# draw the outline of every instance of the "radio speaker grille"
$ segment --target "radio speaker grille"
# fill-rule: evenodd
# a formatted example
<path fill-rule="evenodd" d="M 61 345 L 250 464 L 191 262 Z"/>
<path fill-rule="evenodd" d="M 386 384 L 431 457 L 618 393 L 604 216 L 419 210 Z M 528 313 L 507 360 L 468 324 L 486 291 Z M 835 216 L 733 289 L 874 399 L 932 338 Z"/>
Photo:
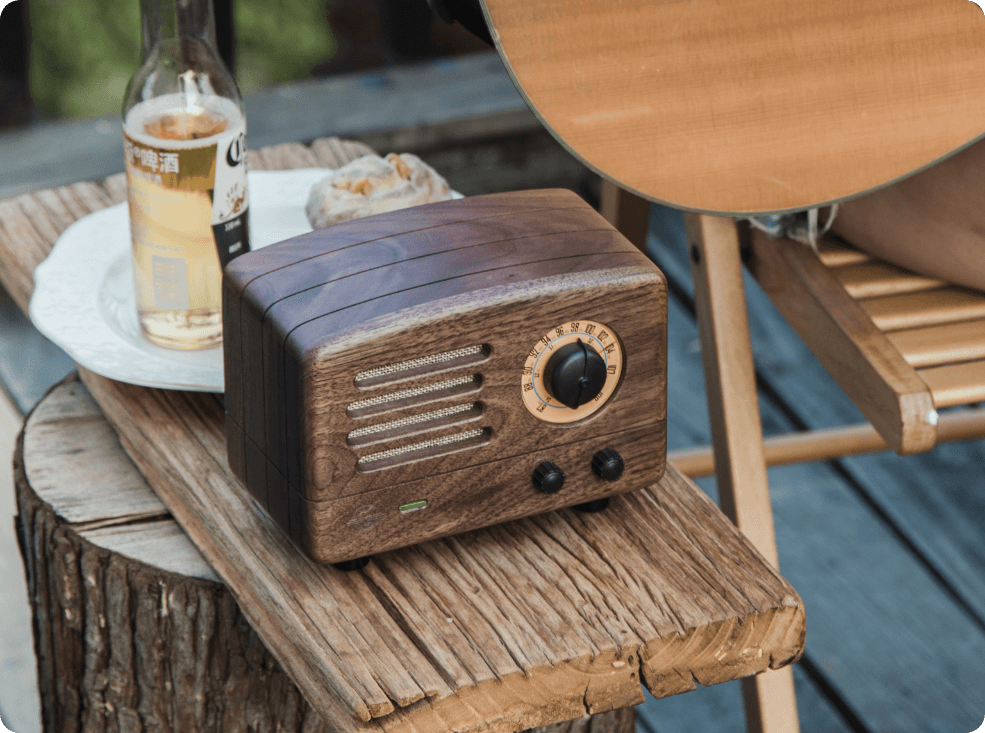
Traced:
<path fill-rule="evenodd" d="M 361 427 L 350 432 L 347 437 L 347 443 L 353 447 L 359 447 L 432 430 L 478 419 L 482 414 L 481 403 L 470 402 L 423 413 Z"/>
<path fill-rule="evenodd" d="M 483 416 L 483 404 L 474 398 L 482 389 L 482 374 L 474 373 L 457 376 L 445 375 L 450 371 L 467 368 L 487 359 L 490 352 L 488 345 L 475 345 L 360 371 L 353 380 L 358 388 L 380 392 L 349 404 L 345 412 L 350 419 L 369 422 L 368 418 L 387 413 L 407 411 L 427 404 L 455 402 L 429 411 L 401 415 L 385 421 L 361 425 L 347 434 L 346 443 L 358 453 L 370 446 L 377 446 L 376 451 L 358 457 L 357 467 L 361 472 L 373 471 L 449 454 L 484 445 L 490 441 L 493 430 L 486 426 L 474 426 Z M 420 383 L 407 389 L 385 390 L 381 388 L 413 378 L 418 380 L 427 379 L 432 375 L 436 377 L 435 381 Z M 474 424 L 455 432 L 448 431 L 466 423 Z M 406 443 L 411 436 L 421 436 L 417 442 Z"/>
<path fill-rule="evenodd" d="M 393 467 L 425 458 L 441 456 L 467 449 L 481 446 L 489 442 L 491 435 L 490 428 L 475 428 L 455 434 L 434 438 L 408 445 L 381 451 L 364 456 L 358 460 L 358 468 L 363 471 L 367 471 Z"/>
<path fill-rule="evenodd" d="M 487 345 L 476 345 L 377 367 L 357 373 L 355 383 L 358 388 L 371 388 L 431 373 L 453 369 L 484 361 L 488 357 L 489 349 Z"/>

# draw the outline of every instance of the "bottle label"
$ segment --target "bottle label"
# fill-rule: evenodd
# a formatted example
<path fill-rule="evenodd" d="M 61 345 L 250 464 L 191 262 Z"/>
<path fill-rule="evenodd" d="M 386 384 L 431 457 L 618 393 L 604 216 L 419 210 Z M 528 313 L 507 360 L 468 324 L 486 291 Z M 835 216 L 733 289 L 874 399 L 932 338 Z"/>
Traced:
<path fill-rule="evenodd" d="M 123 130 L 132 238 L 134 247 L 138 307 L 177 310 L 212 310 L 220 307 L 221 268 L 235 257 L 249 251 L 248 208 L 245 149 L 245 123 L 241 120 L 210 117 L 208 124 L 219 124 L 227 129 L 211 136 L 208 129 L 188 132 L 189 139 L 171 140 L 152 137 L 144 130 Z M 196 133 L 205 138 L 201 142 L 195 139 Z"/>

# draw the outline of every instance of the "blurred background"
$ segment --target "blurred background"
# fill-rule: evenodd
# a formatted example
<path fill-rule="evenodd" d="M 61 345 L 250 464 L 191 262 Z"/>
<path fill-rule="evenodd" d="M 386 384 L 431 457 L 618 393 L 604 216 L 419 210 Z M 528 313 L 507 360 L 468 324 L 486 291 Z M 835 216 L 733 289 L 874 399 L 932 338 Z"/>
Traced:
<path fill-rule="evenodd" d="M 456 24 L 448 24 L 433 16 L 424 0 L 235 0 L 214 0 L 220 51 L 235 74 L 244 95 L 281 83 L 489 50 L 488 46 Z M 0 128 L 9 129 L 45 120 L 108 116 L 118 113 L 126 83 L 140 61 L 140 12 L 137 0 L 95 0 L 84 2 L 57 0 L 14 0 L 0 13 Z"/>

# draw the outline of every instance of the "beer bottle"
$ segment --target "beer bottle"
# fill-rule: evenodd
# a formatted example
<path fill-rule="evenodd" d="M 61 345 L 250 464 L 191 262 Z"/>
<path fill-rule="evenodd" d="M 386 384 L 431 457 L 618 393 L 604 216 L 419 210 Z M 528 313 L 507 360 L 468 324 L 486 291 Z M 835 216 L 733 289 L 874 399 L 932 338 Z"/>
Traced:
<path fill-rule="evenodd" d="M 153 343 L 170 348 L 199 349 L 219 345 L 222 337 L 221 294 L 222 267 L 231 259 L 249 250 L 247 207 L 248 203 L 245 151 L 245 118 L 240 91 L 217 51 L 212 0 L 141 0 L 142 30 L 142 62 L 127 86 L 122 112 L 137 314 L 143 334 Z"/>

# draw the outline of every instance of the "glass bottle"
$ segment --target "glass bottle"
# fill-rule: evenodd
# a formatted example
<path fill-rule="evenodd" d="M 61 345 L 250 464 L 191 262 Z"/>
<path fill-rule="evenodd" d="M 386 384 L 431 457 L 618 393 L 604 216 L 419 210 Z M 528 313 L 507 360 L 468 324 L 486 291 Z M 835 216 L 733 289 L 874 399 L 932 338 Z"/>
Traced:
<path fill-rule="evenodd" d="M 221 296 L 222 267 L 231 259 L 249 250 L 245 145 L 245 118 L 240 91 L 217 51 L 212 0 L 141 0 L 143 59 L 126 90 L 122 111 L 137 311 L 142 332 L 152 342 L 169 348 L 198 349 L 218 345 L 222 337 Z"/>

